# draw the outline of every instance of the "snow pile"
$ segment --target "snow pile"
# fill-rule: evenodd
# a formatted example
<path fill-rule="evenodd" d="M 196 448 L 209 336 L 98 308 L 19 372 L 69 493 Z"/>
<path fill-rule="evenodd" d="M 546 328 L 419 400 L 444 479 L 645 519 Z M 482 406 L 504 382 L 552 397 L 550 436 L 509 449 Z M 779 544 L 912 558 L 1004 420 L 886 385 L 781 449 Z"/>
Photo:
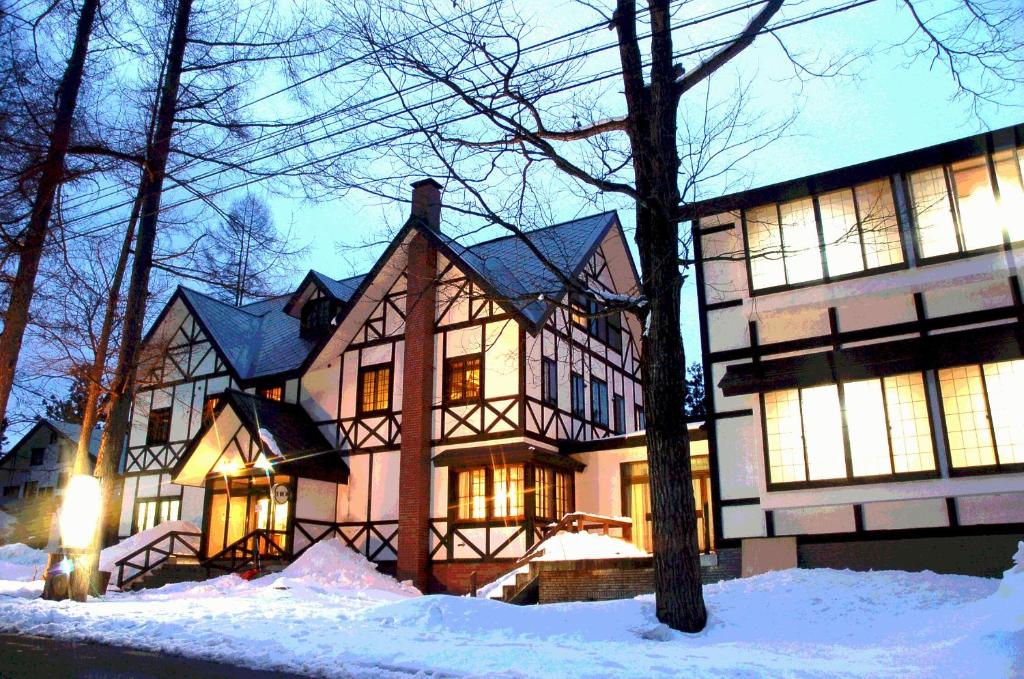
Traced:
<path fill-rule="evenodd" d="M 370 592 L 409 596 L 416 596 L 421 593 L 412 586 L 398 582 L 393 578 L 378 572 L 376 564 L 347 546 L 340 538 L 319 541 L 311 546 L 295 561 L 282 571 L 281 577 L 274 581 L 273 587 L 289 587 L 296 586 L 319 589 L 329 592 L 362 593 Z"/>
<path fill-rule="evenodd" d="M 993 613 L 993 630 L 997 632 L 1014 632 L 1021 636 L 1022 654 L 1024 656 L 1024 541 L 1018 543 L 1018 549 L 1013 557 L 1014 565 L 1004 573 L 998 589 L 987 602 Z"/>
<path fill-rule="evenodd" d="M 638 557 L 649 556 L 646 552 L 640 549 L 630 542 L 612 536 L 583 532 L 575 533 L 561 532 L 545 540 L 536 547 L 538 555 L 530 561 L 552 561 Z M 526 564 L 477 589 L 477 596 L 485 598 L 500 598 L 504 584 L 514 584 L 516 574 L 528 572 L 530 566 Z"/>
<path fill-rule="evenodd" d="M 180 520 L 162 523 L 150 529 L 138 533 L 124 540 L 101 551 L 99 567 L 101 571 L 113 572 L 118 561 L 130 555 L 139 549 L 154 542 L 167 535 L 170 531 L 201 533 L 199 527 L 188 521 Z M 192 554 L 181 547 L 180 542 L 175 540 L 175 553 L 186 554 Z M 198 547 L 198 538 L 181 538 L 189 540 L 189 543 Z M 170 537 L 160 546 L 165 549 L 170 546 Z"/>
<path fill-rule="evenodd" d="M 47 554 L 44 550 L 34 549 L 23 544 L 0 545 L 0 580 L 11 581 L 30 581 L 41 577 L 47 562 Z"/>
<path fill-rule="evenodd" d="M 258 433 L 264 445 L 270 451 L 272 455 L 278 458 L 283 458 L 281 450 L 273 434 L 267 429 L 261 427 L 258 431 Z"/>

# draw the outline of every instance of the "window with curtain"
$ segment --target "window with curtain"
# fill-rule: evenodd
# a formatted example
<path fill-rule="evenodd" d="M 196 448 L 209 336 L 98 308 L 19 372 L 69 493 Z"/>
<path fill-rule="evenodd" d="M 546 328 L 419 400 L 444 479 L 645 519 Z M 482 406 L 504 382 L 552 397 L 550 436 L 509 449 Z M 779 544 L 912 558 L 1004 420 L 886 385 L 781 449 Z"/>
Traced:
<path fill-rule="evenodd" d="M 534 482 L 535 516 L 542 518 L 553 518 L 554 475 L 553 471 L 545 467 L 536 467 L 534 471 Z"/>
<path fill-rule="evenodd" d="M 391 388 L 391 364 L 362 367 L 359 374 L 360 386 L 359 410 L 363 414 L 386 411 L 390 408 Z"/>
<path fill-rule="evenodd" d="M 445 365 L 445 401 L 450 404 L 468 403 L 479 400 L 481 396 L 481 355 L 464 356 L 447 359 Z"/>
<path fill-rule="evenodd" d="M 483 467 L 478 469 L 464 470 L 458 472 L 457 481 L 457 490 L 458 494 L 457 503 L 457 515 L 459 519 L 468 520 L 482 520 L 487 518 L 486 505 L 487 501 L 486 482 L 486 471 Z"/>
<path fill-rule="evenodd" d="M 1021 416 L 1021 404 L 1024 400 L 1024 359 L 943 369 L 938 372 L 949 450 L 953 468 L 960 469 L 1024 463 L 1024 421 Z"/>
<path fill-rule="evenodd" d="M 495 467 L 493 471 L 494 503 L 494 518 L 513 518 L 522 516 L 524 512 L 524 467 L 520 464 L 500 467 Z"/>
<path fill-rule="evenodd" d="M 162 523 L 178 520 L 180 515 L 180 499 L 163 499 L 141 500 L 136 502 L 136 519 L 134 528 L 136 533 L 152 528 Z"/>

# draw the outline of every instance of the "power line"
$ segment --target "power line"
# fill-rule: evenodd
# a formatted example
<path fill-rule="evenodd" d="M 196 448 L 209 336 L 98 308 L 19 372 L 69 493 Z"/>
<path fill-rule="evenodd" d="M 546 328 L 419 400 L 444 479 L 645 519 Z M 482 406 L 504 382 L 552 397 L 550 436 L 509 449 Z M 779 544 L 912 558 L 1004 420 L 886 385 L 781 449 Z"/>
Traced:
<path fill-rule="evenodd" d="M 326 141 L 341 134 L 350 133 L 386 121 L 396 114 L 392 112 L 370 120 L 324 133 L 315 139 L 302 141 L 283 148 L 273 149 L 248 162 L 253 163 L 315 143 Z M 356 102 L 334 112 L 332 116 L 339 116 L 366 106 L 377 104 L 406 95 L 431 85 L 421 82 L 407 88 L 402 88 L 364 101 Z M 610 43 L 528 68 L 519 75 L 520 77 L 594 55 L 617 47 L 617 43 Z M 762 4 L 767 0 L 754 0 L 692 18 L 675 26 L 672 30 L 679 30 Z M 591 31 L 596 27 L 603 28 L 607 25 L 602 22 L 558 36 L 525 48 L 524 52 L 561 41 L 572 36 Z M 365 150 L 379 143 L 387 143 L 414 134 L 413 130 L 336 154 L 329 154 L 324 160 L 332 160 L 358 151 Z M 68 224 L 91 218 L 131 204 L 127 201 L 66 220 Z M 271 138 L 285 135 L 290 130 L 282 130 L 253 141 L 243 142 L 220 153 L 231 153 L 259 143 Z M 417 104 L 410 110 L 417 110 L 459 99 L 457 94 L 447 94 L 438 98 Z M 604 80 L 615 75 L 618 71 L 612 70 L 604 73 L 601 77 L 573 85 L 550 93 L 558 93 Z M 194 182 L 221 175 L 240 168 L 230 167 L 212 170 L 189 179 Z M 94 196 L 85 197 L 78 203 L 72 203 L 69 208 L 85 202 L 92 202 L 121 191 L 115 188 Z M 206 195 L 214 195 L 262 181 L 269 177 L 257 176 L 235 186 Z M 468 89 L 471 94 L 501 81 L 488 81 Z M 303 167 L 308 167 L 310 163 L 288 167 L 284 172 L 277 172 L 274 176 L 292 172 Z M 683 54 L 693 54 L 713 48 L 718 45 L 713 44 Z M 192 162 L 186 162 L 171 171 L 175 173 L 190 166 Z M 455 74 L 460 75 L 481 68 L 474 66 Z M 463 116 L 445 122 L 449 124 L 467 119 Z M 116 224 L 105 224 L 96 230 L 108 229 Z M 321 162 L 320 158 L 310 162 Z M 173 207 L 183 203 L 167 206 Z"/>
<path fill-rule="evenodd" d="M 418 129 L 400 131 L 388 137 L 375 139 L 364 144 L 332 153 L 298 164 L 290 166 L 271 175 L 261 175 L 245 179 L 234 184 L 203 192 L 207 198 L 262 182 L 270 178 L 308 168 L 315 163 L 330 162 L 384 144 L 388 144 L 419 133 Z M 816 11 L 763 28 L 755 35 L 763 35 L 820 19 L 876 2 L 878 0 L 855 0 L 847 3 Z M 258 162 L 279 154 L 294 150 L 308 144 L 327 140 L 341 134 L 353 131 L 385 121 L 395 114 L 388 115 L 327 133 L 312 142 L 301 142 L 283 149 L 275 149 L 251 161 Z M 619 75 L 619 69 L 611 69 L 588 78 L 545 92 L 546 96 L 563 93 L 598 83 Z M 734 35 L 728 39 L 707 43 L 673 54 L 674 59 L 690 56 L 729 45 L 736 39 Z M 399 112 L 403 114 L 459 98 L 453 94 L 438 99 L 419 103 Z M 130 204 L 130 202 L 100 209 L 92 213 L 67 221 L 71 223 L 99 215 Z M 65 240 L 90 235 L 115 226 L 119 222 L 110 222 L 81 233 L 70 236 Z M 448 125 L 460 122 L 479 116 L 475 111 L 448 118 L 440 124 Z M 194 182 L 222 175 L 235 168 L 212 170 L 189 180 Z M 589 55 L 582 53 L 534 67 L 545 68 Z M 180 207 L 198 201 L 199 197 L 184 198 L 168 205 L 165 209 Z M 492 81 L 472 88 L 476 90 L 499 83 Z M 499 108 L 505 108 L 514 104 L 509 103 Z"/>

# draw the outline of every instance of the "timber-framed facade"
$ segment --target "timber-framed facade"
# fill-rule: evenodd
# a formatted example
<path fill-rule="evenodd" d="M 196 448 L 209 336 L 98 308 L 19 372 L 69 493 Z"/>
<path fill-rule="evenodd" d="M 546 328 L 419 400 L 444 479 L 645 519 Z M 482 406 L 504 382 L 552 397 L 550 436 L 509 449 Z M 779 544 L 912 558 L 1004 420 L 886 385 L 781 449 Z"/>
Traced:
<path fill-rule="evenodd" d="M 1021 267 L 1024 263 L 1024 128 L 1019 125 L 891 157 L 686 206 L 693 230 L 708 412 L 707 422 L 717 542 L 723 549 L 788 539 L 793 546 L 792 565 L 880 568 L 927 568 L 992 575 L 1001 570 L 1000 551 L 1024 536 L 1024 433 L 1018 412 L 1024 395 L 1024 311 Z"/>
<path fill-rule="evenodd" d="M 502 572 L 542 537 L 544 527 L 573 510 L 620 514 L 621 461 L 600 469 L 615 478 L 614 489 L 583 460 L 635 444 L 643 422 L 640 324 L 632 313 L 603 311 L 600 300 L 635 294 L 639 280 L 618 218 L 612 211 L 527 232 L 548 262 L 541 261 L 516 237 L 499 238 L 466 247 L 442 233 L 440 221 L 440 186 L 430 180 L 415 184 L 412 216 L 368 274 L 339 281 L 311 271 L 293 294 L 235 308 L 185 288 L 177 289 L 147 337 L 150 381 L 138 393 L 123 467 L 126 479 L 119 532 L 122 539 L 163 520 L 186 519 L 203 528 L 203 555 L 211 558 L 256 531 L 293 556 L 317 540 L 337 535 L 363 554 L 425 589 L 466 591 L 472 572 L 482 579 Z M 550 263 L 591 292 L 588 301 L 570 291 Z M 647 513 L 640 493 L 634 503 L 641 522 Z M 148 502 L 165 509 L 150 517 Z M 596 441 L 606 442 L 599 451 L 587 448 Z M 614 497 L 613 507 L 596 496 Z"/>

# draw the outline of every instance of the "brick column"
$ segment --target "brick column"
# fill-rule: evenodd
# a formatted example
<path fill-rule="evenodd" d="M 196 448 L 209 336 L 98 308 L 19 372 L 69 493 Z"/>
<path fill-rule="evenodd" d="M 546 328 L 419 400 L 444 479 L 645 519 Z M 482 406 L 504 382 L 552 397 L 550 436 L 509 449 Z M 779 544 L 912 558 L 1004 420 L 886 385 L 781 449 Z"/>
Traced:
<path fill-rule="evenodd" d="M 430 573 L 429 552 L 429 529 L 431 478 L 431 436 L 436 288 L 435 284 L 437 251 L 421 233 L 415 233 L 408 247 L 406 311 L 400 465 L 397 575 L 400 580 L 412 580 L 421 591 L 427 591 Z"/>

